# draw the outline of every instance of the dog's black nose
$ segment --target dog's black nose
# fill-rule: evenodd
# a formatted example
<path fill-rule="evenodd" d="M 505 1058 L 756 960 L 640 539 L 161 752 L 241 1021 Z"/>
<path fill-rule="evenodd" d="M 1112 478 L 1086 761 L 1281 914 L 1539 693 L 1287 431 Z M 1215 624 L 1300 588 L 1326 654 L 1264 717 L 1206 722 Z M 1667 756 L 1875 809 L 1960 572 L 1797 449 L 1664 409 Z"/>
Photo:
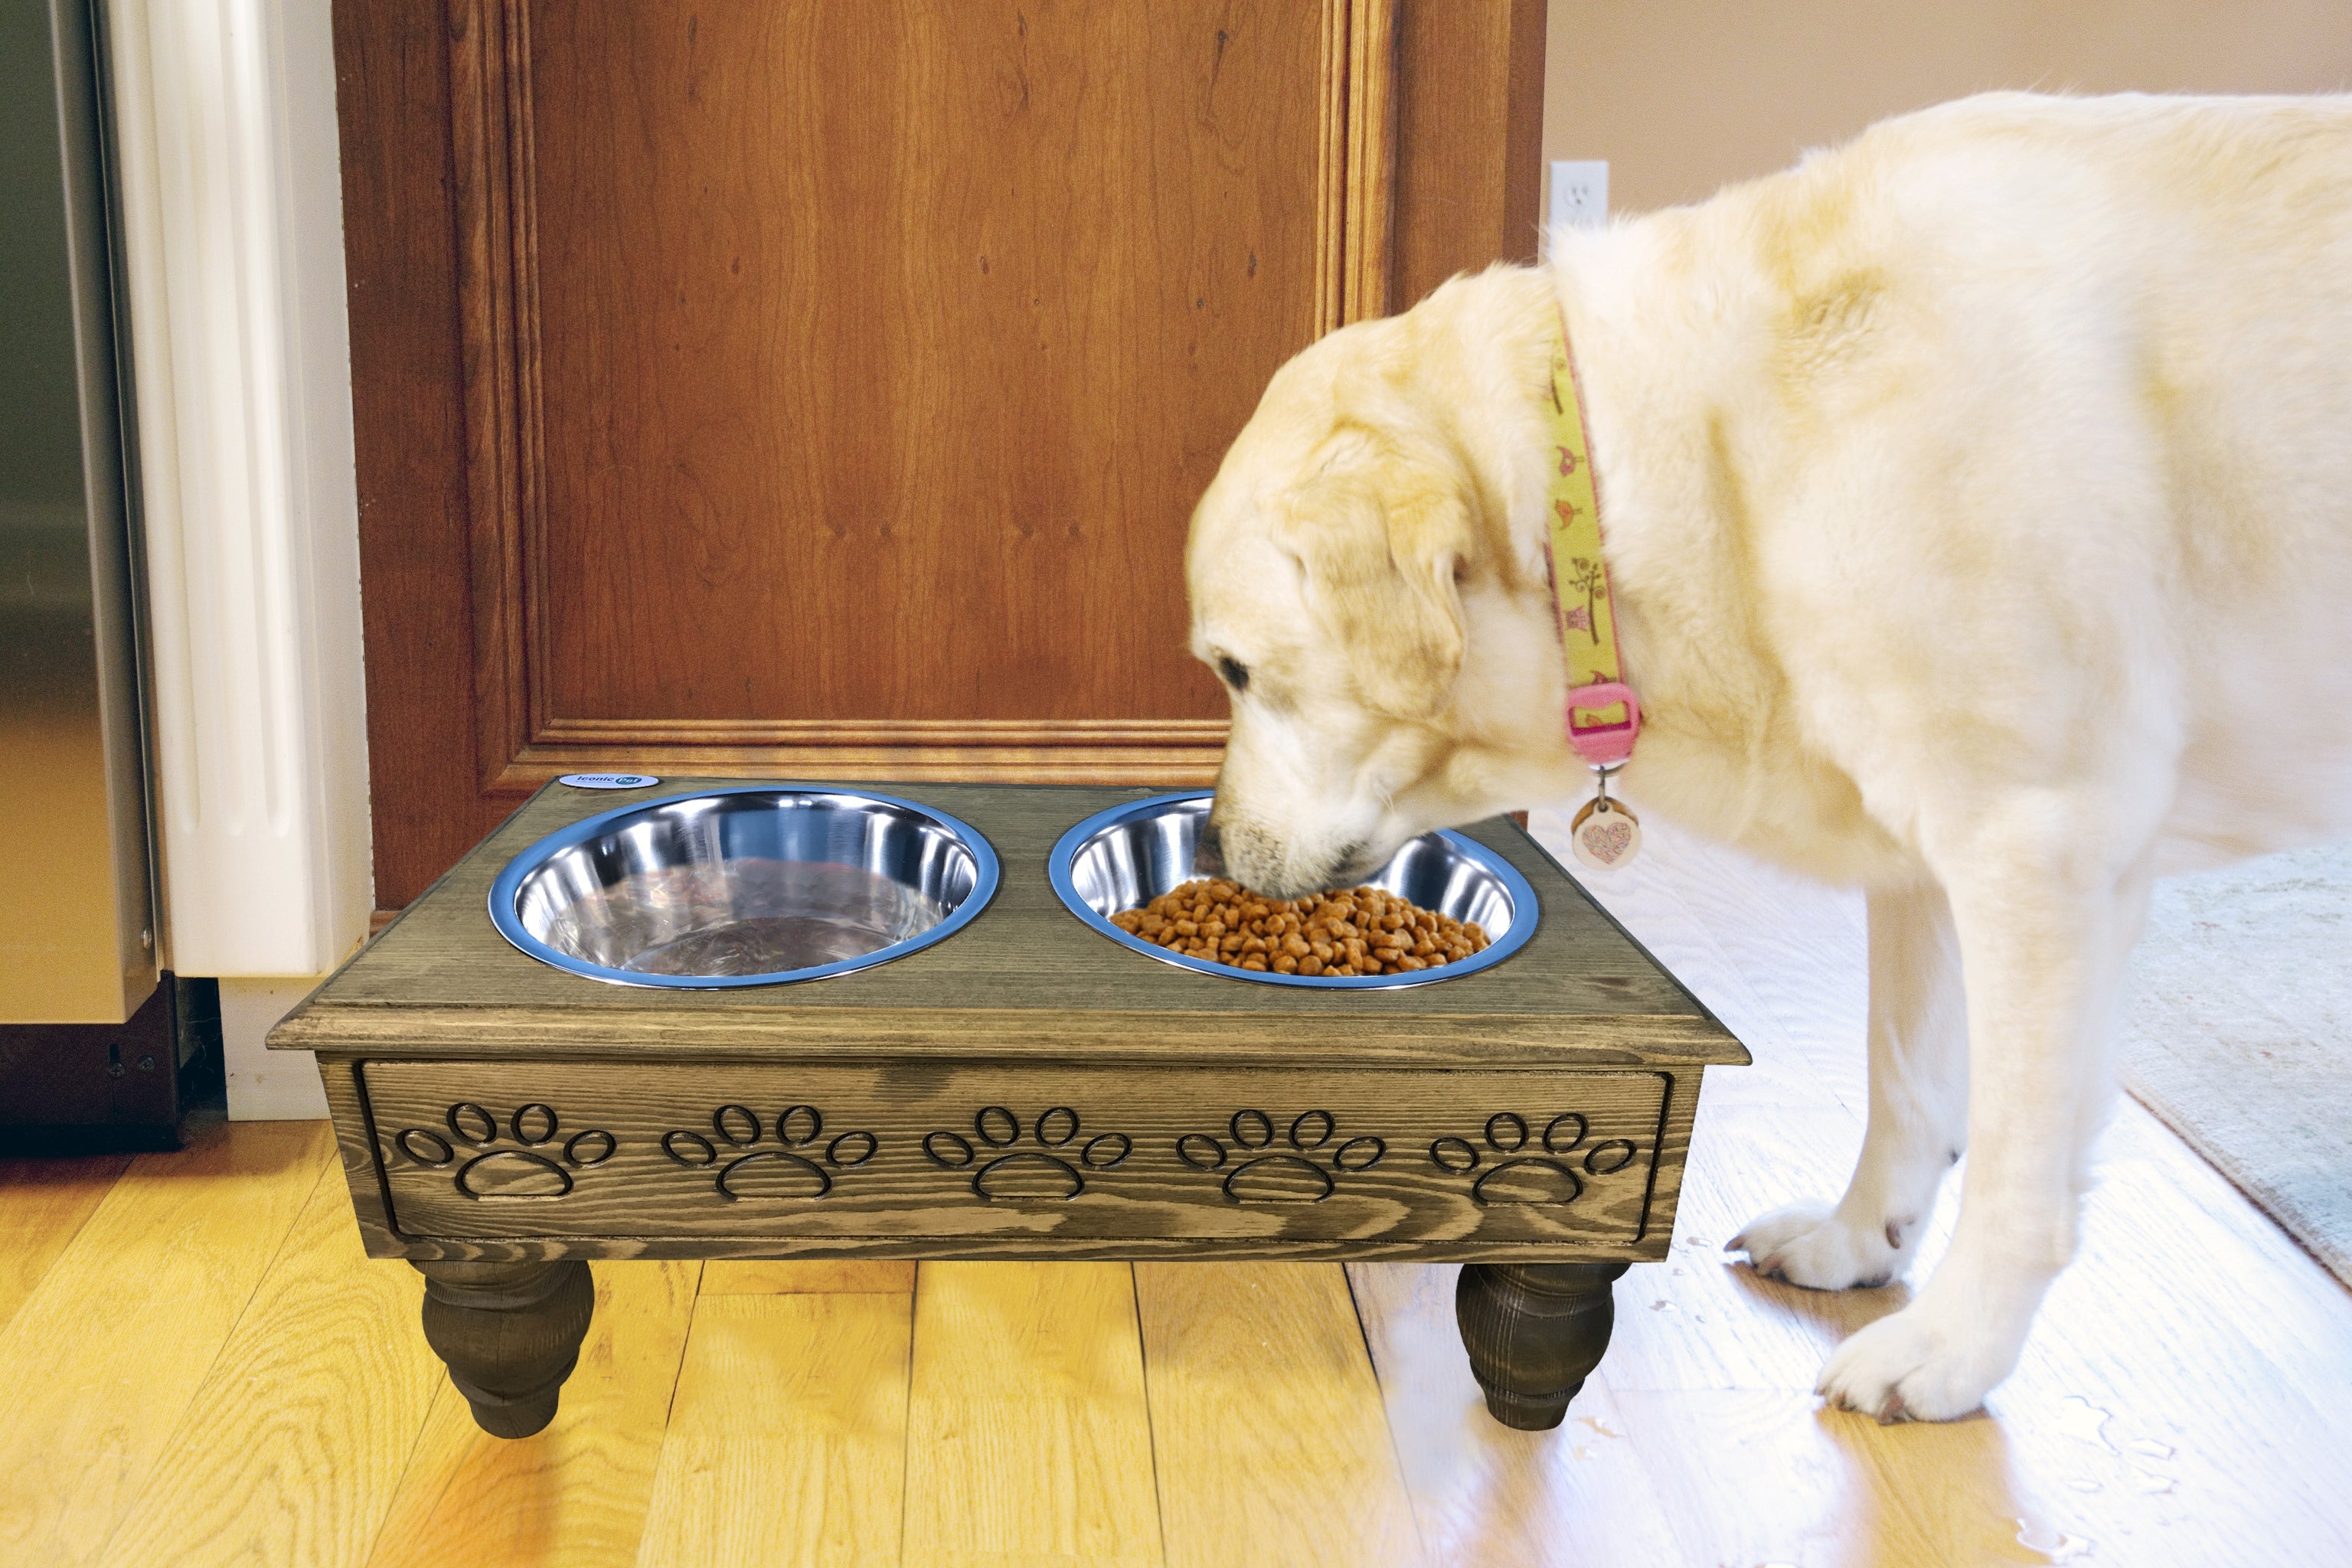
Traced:
<path fill-rule="evenodd" d="M 1226 873 L 1220 832 L 1213 820 L 1203 820 L 1193 851 L 1192 875 L 1196 877 L 1219 877 Z"/>
<path fill-rule="evenodd" d="M 1335 888 L 1370 873 L 1373 868 L 1364 864 L 1370 847 L 1368 841 L 1360 839 L 1350 843 L 1340 851 L 1330 872 L 1331 885 Z"/>

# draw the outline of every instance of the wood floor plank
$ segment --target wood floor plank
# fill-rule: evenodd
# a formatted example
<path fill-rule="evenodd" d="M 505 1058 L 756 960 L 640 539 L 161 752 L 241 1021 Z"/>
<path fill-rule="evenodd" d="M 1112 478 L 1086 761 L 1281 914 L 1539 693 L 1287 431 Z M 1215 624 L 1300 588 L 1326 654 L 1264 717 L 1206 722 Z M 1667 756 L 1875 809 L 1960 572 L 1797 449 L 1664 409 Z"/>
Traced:
<path fill-rule="evenodd" d="M 1597 1563 L 1668 1568 L 1685 1561 L 1606 1386 L 1591 1378 L 1571 1405 L 1565 1427 L 1555 1434 L 1507 1429 L 1490 1416 L 1462 1347 L 1453 1305 L 1459 1266 L 1350 1264 L 1348 1270 L 1426 1557 L 1434 1564 L 1475 1563 L 1498 1568 L 1578 1568 Z"/>
<path fill-rule="evenodd" d="M 713 1260 L 705 1267 L 700 1289 L 703 1295 L 833 1292 L 911 1294 L 915 1286 L 915 1264 L 911 1261 L 876 1259 L 753 1259 L 750 1260 Z"/>
<path fill-rule="evenodd" d="M 2060 1534 L 2089 1543 L 2098 1557 L 2152 1565 L 2352 1562 L 2352 1500 L 2342 1482 L 2352 1445 L 2352 1416 L 2341 1392 L 2352 1384 L 2352 1294 L 2251 1206 L 2226 1181 L 2140 1106 L 2126 1104 L 2103 1145 L 2099 1184 L 2084 1206 L 2082 1256 L 2053 1285 L 2015 1373 L 1991 1394 L 1987 1408 L 2006 1432 L 2025 1513 L 2043 1538 Z"/>
<path fill-rule="evenodd" d="M 142 1486 L 309 1197 L 331 1167 L 333 1144 L 323 1122 L 219 1124 L 177 1152 L 141 1155 L 114 1184 L 0 1334 L 0 1387 L 8 1390 L 9 1421 L 0 1425 L 0 1561 L 18 1568 L 94 1562 Z"/>
<path fill-rule="evenodd" d="M 56 1260 L 132 1161 L 129 1153 L 58 1158 L 0 1157 L 0 1329 L 4 1329 L 51 1264 Z"/>
<path fill-rule="evenodd" d="M 691 1262 L 601 1262 L 591 1266 L 597 1293 L 593 1317 L 552 1424 L 532 1437 L 509 1441 L 482 1434 L 464 1400 L 435 1366 L 435 1400 L 368 1559 L 369 1568 L 433 1568 L 457 1560 L 509 1568 L 623 1568 L 637 1560 L 664 1442 L 664 1430 L 694 1313 L 698 1264 Z M 422 1349 L 421 1330 L 412 1316 L 404 1331 Z"/>
<path fill-rule="evenodd" d="M 647 1568 L 681 1568 L 693 1564 L 825 1565 L 898 1562 L 907 1456 L 910 1303 L 885 1293 L 830 1293 L 707 1295 L 698 1301 L 637 1560 Z"/>
<path fill-rule="evenodd" d="M 2021 1544 L 2004 1434 L 1997 1423 L 1979 1421 L 1882 1429 L 1862 1418 L 1822 1413 L 1809 1393 L 1761 1390 L 1612 1390 L 1626 1435 L 1650 1471 L 1665 1521 L 1681 1542 L 1685 1562 L 1707 1564 L 1904 1564 L 1907 1568 L 2049 1562 Z"/>
<path fill-rule="evenodd" d="M 416 1324 L 424 1280 L 405 1264 L 366 1258 L 342 1182 L 320 1180 L 100 1561 L 130 1568 L 156 1563 L 355 1568 L 365 1562 L 443 1375 Z"/>
<path fill-rule="evenodd" d="M 918 1271 L 908 1415 L 905 1562 L 924 1565 L 1160 1563 L 1150 1417 L 1147 1406 L 1133 1273 L 1124 1263 L 926 1263 Z"/>
<path fill-rule="evenodd" d="M 1423 1561 L 1410 1503 L 1360 1326 L 1339 1265 L 1258 1262 L 1145 1264 L 1135 1267 L 1168 1558 L 1172 1568 L 1228 1568 L 1246 1564 L 1379 1568 Z"/>

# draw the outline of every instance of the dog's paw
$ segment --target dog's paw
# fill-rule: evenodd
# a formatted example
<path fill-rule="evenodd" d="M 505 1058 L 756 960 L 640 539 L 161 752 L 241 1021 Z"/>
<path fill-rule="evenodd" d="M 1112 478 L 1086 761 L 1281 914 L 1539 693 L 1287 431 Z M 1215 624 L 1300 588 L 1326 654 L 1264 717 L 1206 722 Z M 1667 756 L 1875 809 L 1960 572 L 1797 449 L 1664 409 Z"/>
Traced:
<path fill-rule="evenodd" d="M 1816 1389 L 1833 1406 L 1875 1416 L 1882 1424 L 1906 1420 L 1949 1420 L 1974 1411 L 2015 1363 L 2018 1347 L 1986 1324 L 1955 1324 L 1922 1302 L 1869 1324 L 1847 1338 L 1826 1362 Z"/>
<path fill-rule="evenodd" d="M 1908 1237 L 1916 1227 L 1880 1226 L 1857 1226 L 1843 1219 L 1835 1206 L 1817 1202 L 1794 1204 L 1759 1216 L 1727 1244 L 1729 1250 L 1745 1250 L 1757 1272 L 1804 1288 L 1828 1290 L 1885 1285 L 1906 1265 Z M 1890 1234 L 1905 1240 L 1890 1244 Z"/>

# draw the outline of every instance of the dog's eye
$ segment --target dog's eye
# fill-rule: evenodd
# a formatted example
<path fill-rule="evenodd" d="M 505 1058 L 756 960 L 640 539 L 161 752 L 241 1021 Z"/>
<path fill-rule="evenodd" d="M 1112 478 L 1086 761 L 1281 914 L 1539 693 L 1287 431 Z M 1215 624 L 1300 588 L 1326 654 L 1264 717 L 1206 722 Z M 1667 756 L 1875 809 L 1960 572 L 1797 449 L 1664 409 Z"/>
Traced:
<path fill-rule="evenodd" d="M 1219 654 L 1216 659 L 1217 668 L 1223 679 L 1237 692 L 1247 689 L 1249 673 L 1246 668 L 1229 656 Z"/>

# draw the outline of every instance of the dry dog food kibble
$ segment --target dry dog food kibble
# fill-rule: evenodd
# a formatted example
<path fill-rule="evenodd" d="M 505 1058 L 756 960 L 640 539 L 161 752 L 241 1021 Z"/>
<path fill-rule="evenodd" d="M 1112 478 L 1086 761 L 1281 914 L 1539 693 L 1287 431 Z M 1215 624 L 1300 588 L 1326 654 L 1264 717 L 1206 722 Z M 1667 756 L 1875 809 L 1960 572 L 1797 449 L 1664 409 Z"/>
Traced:
<path fill-rule="evenodd" d="M 1366 887 L 1293 900 L 1268 900 L 1221 879 L 1186 882 L 1146 905 L 1110 917 L 1118 928 L 1172 952 L 1255 971 L 1307 976 L 1395 974 L 1420 971 L 1468 958 L 1489 944 L 1482 927 L 1428 910 L 1377 888 Z"/>

